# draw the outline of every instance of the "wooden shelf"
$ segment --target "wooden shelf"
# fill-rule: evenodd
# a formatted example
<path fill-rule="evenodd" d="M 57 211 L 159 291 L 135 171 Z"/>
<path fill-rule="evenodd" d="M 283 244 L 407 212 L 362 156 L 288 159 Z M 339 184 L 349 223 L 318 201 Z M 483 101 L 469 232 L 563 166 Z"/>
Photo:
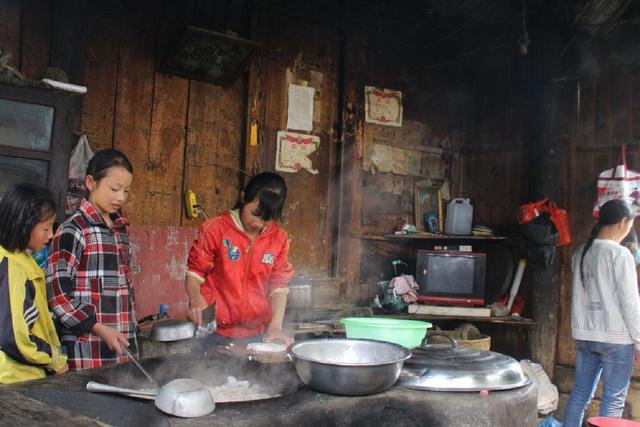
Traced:
<path fill-rule="evenodd" d="M 523 327 L 531 330 L 535 325 L 535 323 L 532 319 L 524 318 L 502 317 L 477 317 L 455 316 L 430 315 L 418 314 L 395 314 L 393 315 L 381 315 L 377 317 L 390 317 L 394 318 L 433 321 L 442 320 L 461 320 L 471 322 L 476 322 L 507 325 L 510 326 Z"/>
<path fill-rule="evenodd" d="M 487 237 L 485 236 L 463 235 L 452 235 L 429 233 L 412 233 L 410 234 L 352 234 L 351 237 L 364 240 L 385 241 L 395 241 L 418 240 L 506 240 L 508 237 L 498 236 Z"/>

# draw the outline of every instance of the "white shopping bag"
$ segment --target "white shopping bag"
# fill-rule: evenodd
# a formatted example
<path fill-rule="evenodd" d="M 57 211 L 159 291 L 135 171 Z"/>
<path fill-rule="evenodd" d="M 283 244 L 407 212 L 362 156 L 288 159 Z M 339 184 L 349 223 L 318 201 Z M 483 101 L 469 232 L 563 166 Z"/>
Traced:
<path fill-rule="evenodd" d="M 599 208 L 605 203 L 610 200 L 619 199 L 626 201 L 632 208 L 635 215 L 640 214 L 640 174 L 639 172 L 628 169 L 626 159 L 626 150 L 624 144 L 621 148 L 621 157 L 622 163 L 614 168 L 603 171 L 599 174 L 597 182 L 597 200 L 593 210 L 593 217 L 599 217 Z"/>
<path fill-rule="evenodd" d="M 94 154 L 89 145 L 86 135 L 81 135 L 78 141 L 72 152 L 69 165 L 69 171 L 67 195 L 66 201 L 65 212 L 68 215 L 72 214 L 78 207 L 82 199 L 85 188 L 84 182 L 87 167 L 90 160 Z"/>

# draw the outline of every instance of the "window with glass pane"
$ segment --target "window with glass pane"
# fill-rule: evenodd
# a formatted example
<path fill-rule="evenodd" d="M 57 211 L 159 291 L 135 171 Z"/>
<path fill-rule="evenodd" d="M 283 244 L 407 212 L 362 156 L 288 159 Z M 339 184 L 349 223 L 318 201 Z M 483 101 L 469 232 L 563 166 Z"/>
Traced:
<path fill-rule="evenodd" d="M 49 162 L 40 160 L 27 159 L 4 156 L 0 156 L 0 198 L 4 195 L 10 186 L 20 183 L 31 183 L 46 187 L 47 185 Z"/>
<path fill-rule="evenodd" d="M 0 99 L 0 145 L 42 151 L 49 151 L 51 146 L 51 138 L 54 115 L 54 107 L 14 101 L 5 99 Z"/>

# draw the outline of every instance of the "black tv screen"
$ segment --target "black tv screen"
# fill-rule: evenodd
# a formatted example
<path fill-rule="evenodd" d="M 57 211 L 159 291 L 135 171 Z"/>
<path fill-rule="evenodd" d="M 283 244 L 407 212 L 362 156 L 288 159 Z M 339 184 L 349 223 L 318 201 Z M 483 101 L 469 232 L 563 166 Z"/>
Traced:
<path fill-rule="evenodd" d="M 469 257 L 432 256 L 428 258 L 428 291 L 435 292 L 448 293 L 462 295 L 469 295 L 473 293 L 474 279 L 474 270 L 475 258 Z"/>
<path fill-rule="evenodd" d="M 416 279 L 420 287 L 420 296 L 426 297 L 426 302 L 442 304 L 461 304 L 480 305 L 484 303 L 486 254 L 456 251 L 443 251 L 419 250 L 416 264 Z"/>

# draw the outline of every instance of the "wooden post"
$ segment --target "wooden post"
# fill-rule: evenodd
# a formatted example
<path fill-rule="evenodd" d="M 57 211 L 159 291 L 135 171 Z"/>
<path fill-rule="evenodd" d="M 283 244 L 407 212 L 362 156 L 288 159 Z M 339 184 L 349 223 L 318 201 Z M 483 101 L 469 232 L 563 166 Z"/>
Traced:
<path fill-rule="evenodd" d="M 341 98 L 341 125 L 340 146 L 337 151 L 338 155 L 335 188 L 339 195 L 339 201 L 337 208 L 337 228 L 335 232 L 334 275 L 346 279 L 347 288 L 345 297 L 349 300 L 355 300 L 359 297 L 360 268 L 362 253 L 362 242 L 352 235 L 359 233 L 361 226 L 362 182 L 362 160 L 358 148 L 358 139 L 363 113 L 358 106 L 362 106 L 364 84 L 361 79 L 366 61 L 364 31 L 359 31 L 359 25 L 355 11 L 361 2 L 348 0 L 345 5 L 344 34 L 344 41 L 342 45 L 342 68 L 340 78 Z"/>
<path fill-rule="evenodd" d="M 546 196 L 560 205 L 564 204 L 564 174 L 568 167 L 566 147 L 562 147 L 565 140 L 562 136 L 564 129 L 556 120 L 558 104 L 560 100 L 556 95 L 552 79 L 552 74 L 559 52 L 564 45 L 559 39 L 556 29 L 540 24 L 532 39 L 532 51 L 528 59 L 534 67 L 530 79 L 531 83 L 529 97 L 531 106 L 529 125 L 529 140 L 527 145 L 529 193 L 529 200 L 537 200 Z M 558 251 L 554 262 L 551 266 L 544 268 L 527 264 L 526 285 L 529 290 L 529 301 L 531 308 L 531 314 L 537 325 L 529 335 L 528 347 L 532 360 L 541 364 L 551 379 L 556 358 L 560 283 L 560 251 Z M 553 20 L 540 18 L 542 22 L 553 22 Z"/>

